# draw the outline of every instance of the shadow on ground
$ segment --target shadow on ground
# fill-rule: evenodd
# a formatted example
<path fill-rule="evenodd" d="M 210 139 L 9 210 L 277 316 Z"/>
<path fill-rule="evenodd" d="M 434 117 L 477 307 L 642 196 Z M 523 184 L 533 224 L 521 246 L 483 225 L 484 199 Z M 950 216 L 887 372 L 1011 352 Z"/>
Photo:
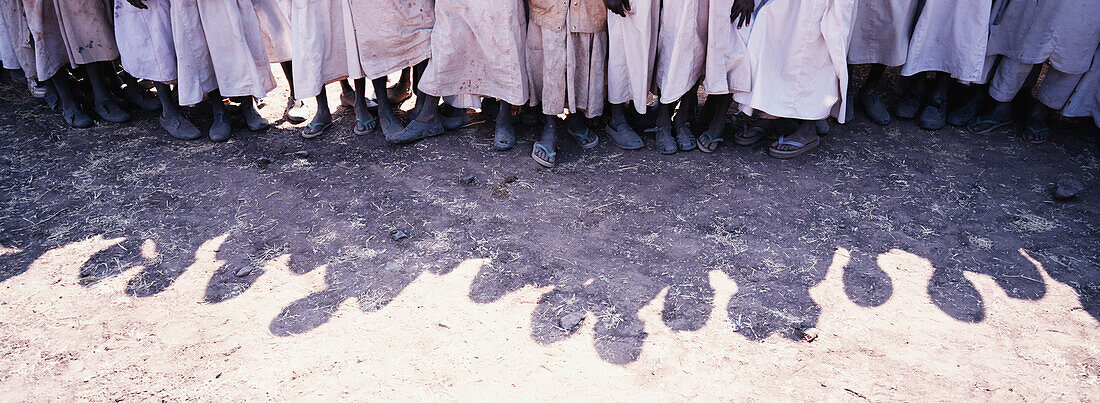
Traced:
<path fill-rule="evenodd" d="M 286 337 L 323 326 L 340 304 L 352 300 L 364 311 L 380 310 L 424 270 L 442 274 L 467 258 L 488 258 L 468 295 L 476 302 L 491 302 L 526 285 L 553 288 L 542 296 L 531 323 L 533 339 L 548 344 L 571 336 L 576 312 L 597 317 L 595 349 L 606 362 L 626 363 L 636 359 L 647 336 L 636 312 L 668 287 L 663 321 L 674 330 L 691 331 L 704 326 L 715 303 L 707 272 L 720 268 L 739 285 L 726 313 L 739 334 L 755 341 L 774 335 L 794 339 L 817 322 L 820 311 L 808 290 L 822 280 L 838 246 L 851 250 L 851 262 L 843 272 L 846 293 L 859 306 L 880 306 L 892 296 L 891 280 L 878 265 L 877 255 L 897 248 L 925 257 L 937 267 L 927 293 L 945 313 L 963 322 L 981 322 L 986 314 L 981 296 L 962 274 L 966 271 L 988 274 L 1015 299 L 1041 299 L 1046 289 L 1036 269 L 1017 252 L 1021 247 L 1041 262 L 1055 279 L 1074 287 L 1088 313 L 1100 319 L 1100 234 L 1097 227 L 1096 148 L 1064 135 L 1042 146 L 1028 145 L 1006 130 L 982 138 L 950 127 L 933 134 L 905 122 L 882 128 L 860 121 L 835 129 L 812 155 L 795 161 L 777 161 L 764 156 L 764 148 L 725 146 L 712 156 L 691 152 L 662 157 L 651 149 L 626 153 L 606 143 L 584 152 L 566 139 L 557 169 L 540 169 L 527 157 L 535 131 L 521 128 L 519 145 L 512 152 L 491 152 L 489 126 L 479 126 L 409 146 L 389 147 L 378 134 L 354 137 L 347 110 L 337 114 L 337 127 L 318 140 L 304 141 L 287 125 L 261 133 L 239 132 L 226 144 L 172 141 L 158 129 L 155 116 L 143 115 L 136 123 L 75 130 L 63 127 L 61 119 L 11 86 L 3 87 L 0 122 L 0 246 L 12 249 L 0 257 L 0 282 L 16 276 L 45 251 L 98 234 L 127 240 L 96 255 L 80 272 L 86 285 L 140 265 L 142 271 L 128 284 L 127 293 L 141 297 L 164 291 L 194 260 L 202 242 L 229 233 L 216 256 L 226 264 L 209 280 L 205 299 L 212 304 L 235 297 L 263 275 L 264 262 L 289 253 L 294 272 L 324 269 L 327 287 L 289 305 L 269 326 L 273 334 Z M 1053 202 L 1048 184 L 1067 172 L 1089 185 L 1076 202 Z"/>

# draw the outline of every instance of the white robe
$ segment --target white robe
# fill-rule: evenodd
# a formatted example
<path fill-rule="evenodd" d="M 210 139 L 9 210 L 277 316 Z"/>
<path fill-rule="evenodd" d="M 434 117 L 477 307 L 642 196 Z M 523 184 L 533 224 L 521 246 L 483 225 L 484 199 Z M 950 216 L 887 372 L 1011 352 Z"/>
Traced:
<path fill-rule="evenodd" d="M 664 1 L 661 9 L 656 59 L 656 75 L 655 80 L 661 103 L 670 104 L 676 102 L 696 85 L 703 74 L 706 57 L 709 8 L 709 0 L 680 0 L 676 1 Z"/>
<path fill-rule="evenodd" d="M 24 7 L 29 27 L 35 44 L 36 66 L 40 79 L 49 79 L 66 63 L 74 67 L 95 62 L 110 61 L 120 57 L 115 42 L 111 18 L 107 6 L 102 0 L 23 0 Z"/>
<path fill-rule="evenodd" d="M 435 7 L 436 22 L 431 36 L 431 56 L 419 88 L 428 95 L 443 96 L 468 94 L 496 98 L 513 105 L 523 105 L 529 100 L 525 55 L 526 20 L 523 0 L 437 0 Z"/>
<path fill-rule="evenodd" d="M 291 13 L 289 0 L 252 0 L 264 39 L 265 50 L 270 63 L 280 63 L 292 60 L 293 53 L 292 46 L 290 17 Z"/>
<path fill-rule="evenodd" d="M 820 120 L 834 115 L 841 124 L 846 121 L 841 112 L 845 110 L 848 84 L 847 54 L 856 0 L 772 0 L 759 8 L 749 37 L 748 48 L 752 71 L 752 90 L 747 93 L 736 93 L 734 98 L 748 115 L 757 110 L 772 116 L 805 120 Z"/>
<path fill-rule="evenodd" d="M 992 0 L 927 0 L 921 11 L 910 42 L 907 60 L 901 71 L 902 75 L 909 76 L 928 71 L 946 72 L 956 79 L 963 82 L 984 82 L 984 76 Z"/>
<path fill-rule="evenodd" d="M 193 105 L 202 101 L 208 92 L 218 89 L 223 96 L 249 96 L 262 97 L 275 87 L 256 13 L 250 0 L 171 0 L 173 32 L 178 64 L 178 86 L 180 105 Z"/>
<path fill-rule="evenodd" d="M 15 48 L 9 37 L 9 31 L 4 21 L 0 19 L 0 66 L 9 70 L 15 70 L 21 68 L 15 52 Z"/>
<path fill-rule="evenodd" d="M 349 73 L 344 27 L 345 0 L 295 0 L 291 16 L 291 24 L 293 36 L 293 83 L 295 95 L 299 100 L 317 96 L 326 84 L 348 77 Z"/>
<path fill-rule="evenodd" d="M 347 53 L 348 71 L 351 78 L 376 79 L 427 60 L 432 54 L 432 33 L 436 17 L 433 0 L 342 0 L 346 10 L 343 23 Z M 458 12 L 449 9 L 448 14 Z M 448 7 L 447 2 L 442 7 Z"/>
<path fill-rule="evenodd" d="M 164 83 L 176 82 L 177 76 L 177 61 L 172 31 L 171 8 L 168 0 L 143 0 L 148 9 L 140 9 L 133 6 L 125 0 L 115 0 L 114 17 L 115 33 L 123 68 L 134 77 Z"/>
<path fill-rule="evenodd" d="M 1094 53 L 1090 69 L 1086 72 L 1073 93 L 1070 97 L 1068 103 L 1061 113 L 1067 117 L 1092 117 L 1096 125 L 1100 128 L 1100 47 Z"/>
<path fill-rule="evenodd" d="M 919 0 L 859 0 L 857 8 L 848 58 L 849 64 L 880 64 L 888 66 L 902 66 L 906 61 L 912 32 L 919 9 Z"/>
<path fill-rule="evenodd" d="M 37 79 L 37 72 L 35 64 L 35 48 L 31 38 L 31 34 L 24 10 L 22 0 L 0 0 L 0 20 L 3 24 L 20 67 L 28 79 Z"/>
<path fill-rule="evenodd" d="M 530 21 L 528 26 L 526 56 L 531 106 L 540 105 L 543 115 L 557 115 L 565 111 L 572 113 L 584 112 L 586 117 L 592 118 L 602 115 L 606 98 L 606 76 L 608 39 L 606 31 L 594 33 L 572 32 L 568 29 L 556 30 L 538 25 L 535 21 Z M 571 26 L 568 13 L 565 26 Z"/>
<path fill-rule="evenodd" d="M 988 53 L 992 55 L 1002 55 L 1027 64 L 1038 64 L 1049 60 L 1052 66 L 1062 73 L 1081 74 L 1089 69 L 1093 51 L 1100 43 L 1100 2 L 1093 0 L 1053 0 L 1031 1 L 1014 0 L 1009 2 L 1000 23 L 991 28 Z"/>
<path fill-rule="evenodd" d="M 608 101 L 612 104 L 622 104 L 632 100 L 638 113 L 645 113 L 649 98 L 656 56 L 660 9 L 660 0 L 638 0 L 630 2 L 634 11 L 625 18 L 609 12 L 608 19 L 609 46 L 608 69 Z"/>
<path fill-rule="evenodd" d="M 752 87 L 752 72 L 748 54 L 747 43 L 751 27 L 736 28 L 735 23 L 730 22 L 730 13 L 734 0 L 710 0 L 708 28 L 705 61 L 705 73 L 703 79 L 703 89 L 709 95 L 726 94 L 751 91 Z M 761 0 L 755 2 L 760 5 Z"/>

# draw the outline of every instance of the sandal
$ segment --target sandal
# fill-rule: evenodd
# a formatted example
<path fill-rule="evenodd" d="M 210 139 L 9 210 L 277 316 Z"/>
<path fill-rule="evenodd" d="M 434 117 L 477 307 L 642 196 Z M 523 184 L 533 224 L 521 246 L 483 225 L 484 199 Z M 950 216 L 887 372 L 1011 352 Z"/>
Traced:
<path fill-rule="evenodd" d="M 669 125 L 662 125 L 645 130 L 645 132 L 649 133 L 651 132 L 655 134 L 655 140 L 658 151 L 662 154 L 668 155 L 676 153 L 679 150 L 678 145 L 672 133 L 672 127 Z"/>
<path fill-rule="evenodd" d="M 634 150 L 641 149 L 644 145 L 642 140 L 628 123 L 624 122 L 617 125 L 609 122 L 605 128 L 606 131 L 611 137 L 616 146 L 625 150 Z"/>
<path fill-rule="evenodd" d="M 376 121 L 372 116 L 365 121 L 357 118 L 355 126 L 353 128 L 353 132 L 355 135 L 362 136 L 367 134 L 374 130 L 377 126 Z"/>
<path fill-rule="evenodd" d="M 1034 144 L 1042 144 L 1047 142 L 1049 138 L 1050 128 L 1048 127 L 1036 127 L 1028 126 L 1024 128 L 1026 132 L 1024 138 L 1028 142 Z"/>
<path fill-rule="evenodd" d="M 439 121 L 428 123 L 413 119 L 404 130 L 397 134 L 392 136 L 386 136 L 387 141 L 394 144 L 399 144 L 408 143 L 431 137 L 442 135 L 445 131 L 442 125 Z"/>
<path fill-rule="evenodd" d="M 531 157 L 540 165 L 547 168 L 552 168 L 555 166 L 556 158 L 556 152 L 549 150 L 539 142 L 535 142 L 533 146 Z M 540 156 L 538 152 L 540 150 L 546 155 L 545 159 Z"/>
<path fill-rule="evenodd" d="M 577 142 L 582 149 L 591 149 L 597 146 L 599 142 L 599 136 L 588 127 L 584 127 L 583 131 L 575 131 L 571 129 L 567 129 L 567 131 Z"/>
<path fill-rule="evenodd" d="M 1011 119 L 1004 121 L 987 120 L 979 116 L 970 124 L 967 127 L 972 133 L 982 135 L 987 134 L 993 131 L 1011 124 L 1012 123 Z"/>
<path fill-rule="evenodd" d="M 306 126 L 304 130 L 300 134 L 303 139 L 312 139 L 317 137 L 324 133 L 328 128 L 332 126 L 333 122 L 329 121 L 330 122 L 321 122 L 311 123 Z"/>
<path fill-rule="evenodd" d="M 817 147 L 820 143 L 820 139 L 816 139 L 806 144 L 792 140 L 787 140 L 784 136 L 780 136 L 777 142 L 773 144 L 769 147 L 769 155 L 778 159 L 791 159 L 804 154 Z M 792 146 L 797 148 L 793 150 L 782 150 L 778 149 L 778 146 Z"/>
<path fill-rule="evenodd" d="M 717 148 L 720 143 L 724 142 L 723 134 L 721 133 L 716 135 L 709 129 L 698 137 L 697 146 L 699 150 L 705 153 L 713 153 Z"/>
<path fill-rule="evenodd" d="M 692 131 L 690 122 L 682 122 L 674 125 L 675 138 L 680 151 L 688 151 L 697 148 L 697 144 L 694 133 Z"/>
<path fill-rule="evenodd" d="M 767 129 L 761 123 L 757 122 L 750 126 L 746 130 L 735 136 L 734 143 L 743 146 L 752 146 L 767 135 Z"/>

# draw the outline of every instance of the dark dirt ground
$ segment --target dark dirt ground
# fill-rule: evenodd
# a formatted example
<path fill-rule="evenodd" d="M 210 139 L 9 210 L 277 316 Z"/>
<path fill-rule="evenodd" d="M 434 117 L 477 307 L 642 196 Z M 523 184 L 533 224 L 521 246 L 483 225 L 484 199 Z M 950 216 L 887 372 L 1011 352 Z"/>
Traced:
<path fill-rule="evenodd" d="M 874 308 L 892 298 L 892 279 L 875 263 L 878 255 L 897 248 L 931 260 L 936 270 L 926 292 L 942 311 L 959 321 L 977 323 L 985 318 L 984 301 L 962 272 L 987 273 L 1014 299 L 1042 299 L 1046 289 L 1036 268 L 1017 253 L 1021 247 L 1042 263 L 1053 278 L 1074 288 L 1088 314 L 1100 321 L 1100 164 L 1097 146 L 1074 135 L 1081 128 L 1060 123 L 1050 144 L 1027 144 L 1010 128 L 983 137 L 952 127 L 929 133 L 906 121 L 881 128 L 861 119 L 832 129 L 821 147 L 801 159 L 780 162 L 765 155 L 766 142 L 752 147 L 725 145 L 709 156 L 696 151 L 664 156 L 654 150 L 651 136 L 644 151 L 620 151 L 604 138 L 596 149 L 584 151 L 563 136 L 558 168 L 539 168 L 528 156 L 538 128 L 520 127 L 518 147 L 505 153 L 491 150 L 491 124 L 484 124 L 407 146 L 388 146 L 379 132 L 359 138 L 351 133 L 352 114 L 346 108 L 336 112 L 337 126 L 318 139 L 306 142 L 287 123 L 259 134 L 238 130 L 227 144 L 171 140 L 158 126 L 156 114 L 142 113 L 132 124 L 102 124 L 87 130 L 72 129 L 18 85 L 3 84 L 0 94 L 0 245 L 22 251 L 0 256 L 0 283 L 19 275 L 45 251 L 101 234 L 128 240 L 94 256 L 80 272 L 87 285 L 135 266 L 143 267 L 125 291 L 140 298 L 164 291 L 193 261 L 199 244 L 228 233 L 216 257 L 227 262 L 208 282 L 205 301 L 215 303 L 235 298 L 263 274 L 263 262 L 290 253 L 292 270 L 305 273 L 327 264 L 326 287 L 285 307 L 268 329 L 277 337 L 305 333 L 325 324 L 342 301 L 355 300 L 364 312 L 382 309 L 424 270 L 443 274 L 468 258 L 488 258 L 468 296 L 477 303 L 492 302 L 526 285 L 550 286 L 531 319 L 532 339 L 549 344 L 572 336 L 560 326 L 560 317 L 575 312 L 595 315 L 596 352 L 610 363 L 632 363 L 647 339 L 636 312 L 668 286 L 663 322 L 674 330 L 698 330 L 712 314 L 714 294 L 706 273 L 719 268 L 739 285 L 726 313 L 741 336 L 756 341 L 775 334 L 794 339 L 816 323 L 822 311 L 807 291 L 823 278 L 836 248 L 850 249 L 852 260 L 843 273 L 846 296 L 857 304 Z M 1086 185 L 1074 201 L 1056 202 L 1049 196 L 1053 181 L 1068 174 Z M 141 245 L 151 239 L 160 255 L 151 261 L 141 255 Z M 264 113 L 273 117 L 283 102 L 273 95 Z M 392 240 L 397 230 L 409 238 Z"/>

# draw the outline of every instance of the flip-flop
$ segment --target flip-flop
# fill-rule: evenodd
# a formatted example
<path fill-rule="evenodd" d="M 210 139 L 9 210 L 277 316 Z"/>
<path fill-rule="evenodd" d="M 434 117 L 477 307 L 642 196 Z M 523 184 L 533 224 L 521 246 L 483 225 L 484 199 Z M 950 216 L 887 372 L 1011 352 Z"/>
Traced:
<path fill-rule="evenodd" d="M 713 153 L 717 148 L 725 139 L 722 137 L 716 137 L 709 129 L 697 137 L 697 147 L 701 152 L 708 153 Z M 709 147 L 713 144 L 713 148 Z"/>
<path fill-rule="evenodd" d="M 1012 123 L 1011 119 L 1004 121 L 987 120 L 980 117 L 977 117 L 972 123 L 967 126 L 968 130 L 975 134 L 984 135 L 1003 127 L 1010 125 Z M 982 125 L 987 125 L 989 126 L 978 130 Z"/>
<path fill-rule="evenodd" d="M 784 135 L 780 137 L 774 146 L 769 147 L 769 155 L 778 159 L 791 159 L 804 154 L 817 147 L 820 143 L 820 139 L 816 139 L 810 143 L 804 144 L 800 142 L 786 139 Z M 784 145 L 798 147 L 794 150 L 780 150 L 775 147 L 775 145 L 782 146 Z"/>
<path fill-rule="evenodd" d="M 333 125 L 332 121 L 327 122 L 320 122 L 312 123 L 308 124 L 305 128 L 300 134 L 303 139 L 312 139 L 318 137 L 324 133 L 327 129 Z"/>
<path fill-rule="evenodd" d="M 367 134 L 374 130 L 374 128 L 366 129 L 371 125 L 376 125 L 376 120 L 372 117 L 365 121 L 357 118 L 355 126 L 353 128 L 353 132 L 355 135 L 362 136 Z"/>
<path fill-rule="evenodd" d="M 599 142 L 599 136 L 588 127 L 584 127 L 583 131 L 575 131 L 572 129 L 567 129 L 567 131 L 577 142 L 582 149 L 591 149 L 597 146 Z"/>
<path fill-rule="evenodd" d="M 680 151 L 688 151 L 697 148 L 697 144 L 694 133 L 692 131 L 690 122 L 682 122 L 678 124 L 674 124 L 674 136 Z"/>
<path fill-rule="evenodd" d="M 549 168 L 553 168 L 555 165 L 556 156 L 556 152 L 547 150 L 545 146 L 538 142 L 535 142 L 533 146 L 532 152 L 531 156 L 536 162 L 542 166 Z M 541 150 L 547 155 L 547 159 L 542 159 L 538 154 L 537 150 Z"/>
<path fill-rule="evenodd" d="M 1039 128 L 1028 126 L 1024 128 L 1026 131 L 1031 133 L 1034 138 L 1041 138 L 1041 140 L 1030 140 L 1025 137 L 1025 141 L 1034 144 L 1041 144 L 1046 143 L 1049 139 L 1050 127 L 1039 127 Z"/>
<path fill-rule="evenodd" d="M 767 129 L 758 123 L 755 123 L 750 126 L 744 131 L 734 136 L 734 144 L 745 146 L 749 146 L 753 145 L 762 139 L 767 136 Z M 744 136 L 751 133 L 755 134 L 751 136 Z"/>

